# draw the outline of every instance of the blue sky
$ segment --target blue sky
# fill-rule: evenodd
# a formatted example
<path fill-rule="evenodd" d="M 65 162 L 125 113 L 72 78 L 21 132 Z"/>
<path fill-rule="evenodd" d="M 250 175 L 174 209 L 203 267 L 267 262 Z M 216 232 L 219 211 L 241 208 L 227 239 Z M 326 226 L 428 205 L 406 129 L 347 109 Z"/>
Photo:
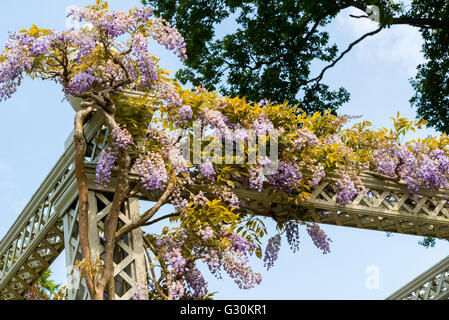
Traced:
<path fill-rule="evenodd" d="M 219 291 L 215 298 L 224 299 L 383 299 L 416 276 L 449 254 L 449 242 L 438 240 L 436 248 L 426 249 L 418 245 L 419 237 L 408 236 L 395 234 L 388 238 L 385 233 L 324 225 L 323 228 L 333 240 L 330 254 L 324 256 L 313 244 L 305 230 L 301 228 L 301 248 L 296 254 L 291 253 L 285 240 L 275 267 L 269 271 L 264 271 L 262 262 L 253 258 L 254 270 L 262 272 L 264 279 L 261 285 L 248 291 L 241 291 L 225 276 L 223 281 L 215 280 L 205 272 L 211 291 Z M 64 150 L 64 142 L 72 129 L 74 112 L 67 102 L 62 102 L 63 96 L 60 88 L 56 83 L 26 80 L 10 100 L 0 103 L 0 201 L 2 205 L 0 216 L 0 238 L 4 235 Z M 409 118 L 415 118 L 415 113 L 408 101 L 413 92 L 408 80 L 415 72 L 416 65 L 423 61 L 420 51 L 421 39 L 416 29 L 404 26 L 395 26 L 363 42 L 325 75 L 325 82 L 336 88 L 343 86 L 351 93 L 351 101 L 338 110 L 343 114 L 362 115 L 362 120 L 370 120 L 376 127 L 391 126 L 390 116 L 394 116 L 397 111 Z M 91 1 L 68 0 L 0 1 L 0 46 L 4 45 L 9 30 L 15 31 L 35 24 L 43 28 L 63 29 L 66 25 L 65 9 L 70 5 L 85 6 Z M 346 10 L 339 15 L 329 27 L 332 40 L 345 47 L 363 33 L 376 27 L 369 21 L 355 21 L 348 17 L 352 10 Z M 174 56 L 160 48 L 155 48 L 155 54 L 160 57 L 162 66 L 174 70 L 181 67 Z M 369 266 L 375 266 L 379 272 L 379 289 L 369 289 L 366 285 Z M 65 270 L 64 254 L 51 266 L 58 282 L 64 282 Z M 136 0 L 114 0 L 109 2 L 113 9 L 127 9 L 140 3 Z M 436 133 L 429 128 L 408 138 L 423 137 Z M 269 230 L 274 230 L 274 224 L 268 223 Z"/>

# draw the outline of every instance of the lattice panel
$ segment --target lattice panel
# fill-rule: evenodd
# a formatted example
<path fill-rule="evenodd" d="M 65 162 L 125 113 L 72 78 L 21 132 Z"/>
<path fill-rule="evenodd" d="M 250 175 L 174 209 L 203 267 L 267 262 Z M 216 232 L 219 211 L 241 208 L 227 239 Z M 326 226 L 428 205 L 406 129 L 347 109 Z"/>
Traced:
<path fill-rule="evenodd" d="M 63 243 L 62 223 L 59 218 L 61 212 L 57 210 L 54 205 L 54 197 L 65 183 L 69 175 L 71 169 L 70 166 L 63 170 L 59 178 L 47 194 L 38 204 L 34 210 L 30 210 L 30 205 L 25 209 L 25 213 L 29 217 L 26 221 L 23 216 L 19 216 L 18 225 L 14 234 L 10 232 L 6 235 L 11 237 L 8 242 L 2 242 L 0 281 L 1 297 L 5 299 L 17 298 L 23 295 L 27 290 L 39 277 L 42 272 L 48 267 L 64 248 Z M 26 266 L 34 271 L 29 273 Z"/>
<path fill-rule="evenodd" d="M 116 242 L 116 249 L 114 255 L 114 272 L 115 278 L 116 300 L 129 300 L 136 293 L 139 283 L 146 283 L 146 270 L 141 231 L 139 228 L 125 235 Z M 112 200 L 113 194 L 96 191 L 89 191 L 89 238 L 92 251 L 92 258 L 94 259 L 98 257 L 103 258 L 104 250 L 104 240 L 103 236 L 104 224 L 104 219 L 109 212 L 112 206 Z M 65 217 L 66 239 L 66 261 L 68 266 L 73 265 L 76 260 L 81 260 L 81 255 L 79 247 L 78 226 L 76 211 L 75 211 Z M 139 208 L 138 199 L 130 199 L 124 205 L 119 216 L 119 227 L 130 223 L 139 216 Z M 75 299 L 80 300 L 89 298 L 85 282 L 83 281 L 78 289 L 71 290 L 69 299 Z"/>
<path fill-rule="evenodd" d="M 397 185 L 395 190 L 384 186 L 380 183 L 373 184 L 373 179 L 363 180 L 367 193 L 358 196 L 346 206 L 339 206 L 336 201 L 336 193 L 329 182 L 325 182 L 316 188 L 311 197 L 306 202 L 306 206 L 311 208 L 310 214 L 314 222 L 381 231 L 449 239 L 449 213 L 446 200 L 423 194 L 420 198 L 410 195 L 405 187 L 401 185 Z"/>
<path fill-rule="evenodd" d="M 0 243 L 0 299 L 21 299 L 29 288 L 51 264 L 64 248 L 63 224 L 61 219 L 66 212 L 66 203 L 61 203 L 60 199 L 74 179 L 74 147 L 72 142 L 69 147 L 57 162 L 18 218 Z M 87 147 L 86 158 L 87 163 L 95 162 L 101 150 L 106 145 L 108 132 L 100 123 L 96 117 L 86 126 L 85 135 L 89 142 Z"/>
<path fill-rule="evenodd" d="M 303 220 L 326 224 L 389 232 L 449 239 L 449 209 L 444 189 L 437 192 L 422 192 L 419 197 L 410 195 L 405 185 L 382 180 L 363 174 L 361 179 L 366 189 L 366 193 L 358 196 L 345 206 L 339 205 L 336 200 L 336 191 L 333 186 L 332 180 L 328 180 L 317 186 L 310 197 L 298 206 L 292 201 L 287 201 L 274 191 L 270 186 L 266 185 L 261 193 L 239 188 L 235 192 L 246 204 L 245 212 L 263 216 L 299 218 Z"/>
<path fill-rule="evenodd" d="M 63 218 L 64 226 L 64 236 L 66 263 L 66 275 L 69 277 L 73 277 L 73 279 L 68 279 L 67 285 L 68 291 L 68 300 L 85 300 L 89 297 L 86 285 L 85 280 L 81 278 L 79 283 L 77 280 L 80 274 L 76 274 L 75 262 L 83 260 L 82 259 L 79 246 L 78 227 L 78 200 L 75 204 Z"/>
<path fill-rule="evenodd" d="M 245 202 L 247 207 L 241 209 L 257 215 L 278 217 L 283 216 L 295 216 L 300 219 L 334 225 L 449 239 L 449 208 L 447 202 L 447 190 L 421 192 L 419 197 L 410 195 L 405 185 L 363 174 L 360 177 L 367 191 L 366 195 L 361 195 L 345 206 L 338 205 L 336 201 L 336 193 L 332 186 L 332 179 L 327 180 L 315 189 L 310 199 L 298 205 L 293 202 L 286 201 L 267 185 L 261 193 L 240 188 L 234 192 Z M 74 159 L 74 147 L 72 143 L 56 164 L 4 238 L 0 244 L 0 299 L 21 299 L 29 287 L 54 260 L 65 246 L 67 250 L 67 262 L 69 266 L 80 259 L 77 233 L 76 202 L 77 194 L 73 167 Z M 111 199 L 107 192 L 113 190 L 96 190 L 92 185 L 94 174 L 91 167 L 96 161 L 101 151 L 107 147 L 108 132 L 97 118 L 90 121 L 86 128 L 85 133 L 88 144 L 86 151 L 86 163 L 92 165 L 87 168 L 91 186 L 89 204 L 97 207 L 90 207 L 91 226 L 95 226 L 90 233 L 90 239 L 97 256 L 101 256 L 104 249 L 99 236 L 103 227 L 103 219 L 110 205 Z M 140 230 L 136 230 L 119 241 L 115 255 L 115 268 L 117 299 L 129 299 L 135 292 L 138 279 L 145 281 L 145 264 Z M 443 297 L 447 289 L 447 274 L 442 272 L 440 277 L 435 276 L 435 281 L 428 279 L 428 286 L 424 281 L 423 288 L 413 288 L 415 297 Z M 123 209 L 119 219 L 124 225 L 138 216 L 138 206 L 137 199 L 133 199 Z M 77 290 L 71 292 L 71 298 L 87 299 L 87 291 Z M 207 185 L 202 189 L 207 193 Z"/>
<path fill-rule="evenodd" d="M 11 280 L 7 283 L 1 294 L 2 299 L 23 299 L 23 297 L 32 285 L 51 264 L 64 248 L 62 226 L 60 222 L 58 222 L 52 226 L 52 227 L 39 244 L 21 265 L 20 269 L 11 276 Z"/>
<path fill-rule="evenodd" d="M 389 300 L 444 300 L 449 298 L 449 256 L 435 265 L 387 298 Z"/>

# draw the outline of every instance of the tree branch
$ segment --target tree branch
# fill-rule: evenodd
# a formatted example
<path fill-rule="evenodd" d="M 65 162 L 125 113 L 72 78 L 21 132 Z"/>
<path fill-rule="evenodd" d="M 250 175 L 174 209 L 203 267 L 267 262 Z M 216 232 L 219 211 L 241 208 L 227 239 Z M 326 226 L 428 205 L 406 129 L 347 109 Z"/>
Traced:
<path fill-rule="evenodd" d="M 405 15 L 397 17 L 393 17 L 389 24 L 394 25 L 400 25 L 404 24 L 416 27 L 428 29 L 440 29 L 449 30 L 449 21 L 443 21 L 436 19 L 416 17 L 412 17 Z M 351 6 L 359 9 L 365 11 L 366 8 L 362 5 L 352 0 L 348 1 Z M 358 16 L 350 15 L 351 17 L 356 18 L 371 18 L 368 16 Z"/>
<path fill-rule="evenodd" d="M 310 83 L 312 82 L 316 82 L 315 86 L 319 84 L 319 83 L 323 78 L 324 75 L 327 70 L 335 66 L 337 62 L 341 60 L 352 48 L 366 38 L 370 36 L 372 36 L 380 32 L 380 31 L 384 28 L 380 27 L 379 28 L 373 31 L 367 33 L 355 41 L 350 44 L 346 50 L 342 52 L 338 58 L 336 59 L 330 64 L 324 68 L 318 76 L 305 82 L 304 84 Z"/>
<path fill-rule="evenodd" d="M 416 27 L 428 29 L 438 29 L 449 30 L 449 22 L 447 21 L 442 21 L 434 19 L 424 18 L 419 18 L 404 16 L 400 17 L 397 17 L 392 19 L 392 24 L 395 25 L 400 25 L 404 24 Z"/>
<path fill-rule="evenodd" d="M 142 214 L 138 220 L 125 226 L 118 230 L 115 234 L 115 240 L 134 229 L 144 225 L 147 221 L 153 217 L 161 207 L 165 204 L 173 189 L 175 185 L 176 173 L 177 172 L 173 171 L 168 184 L 164 192 L 153 207 Z"/>
<path fill-rule="evenodd" d="M 149 253 L 150 248 L 149 250 L 151 244 L 148 239 L 145 238 L 145 235 L 143 238 L 144 240 L 145 246 L 145 253 L 146 253 L 149 265 L 149 267 L 151 274 L 152 280 L 158 293 L 166 300 L 168 300 L 168 298 L 162 290 L 159 285 L 158 281 L 156 281 L 156 277 L 157 278 L 155 274 L 153 265 L 150 252 Z"/>
<path fill-rule="evenodd" d="M 99 283 L 99 291 L 104 291 L 106 284 L 109 284 L 108 300 L 114 300 L 115 293 L 113 289 L 114 274 L 113 261 L 113 256 L 115 245 L 115 239 L 114 235 L 118 224 L 118 218 L 120 214 L 120 210 L 127 193 L 129 192 L 129 187 L 127 179 L 129 171 L 129 167 L 131 160 L 129 155 L 126 150 L 120 150 L 118 158 L 118 174 L 116 187 L 115 189 L 113 201 L 111 209 L 106 218 L 105 223 L 105 240 L 106 240 L 104 256 L 104 271 Z"/>
<path fill-rule="evenodd" d="M 165 219 L 172 217 L 176 217 L 180 215 L 179 213 L 170 213 L 172 214 L 168 214 L 153 220 L 148 222 L 144 224 L 144 226 L 148 226 L 156 223 Z"/>

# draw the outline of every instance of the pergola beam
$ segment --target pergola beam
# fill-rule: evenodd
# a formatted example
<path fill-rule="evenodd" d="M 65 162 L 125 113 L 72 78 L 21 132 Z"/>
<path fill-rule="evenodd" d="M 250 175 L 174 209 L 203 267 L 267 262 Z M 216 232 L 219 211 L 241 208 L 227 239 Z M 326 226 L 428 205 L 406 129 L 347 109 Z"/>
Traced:
<path fill-rule="evenodd" d="M 244 214 L 251 214 L 272 217 L 276 219 L 291 219 L 363 229 L 449 239 L 449 209 L 447 203 L 445 190 L 420 192 L 420 198 L 410 195 L 405 184 L 379 178 L 369 174 L 362 174 L 360 178 L 367 190 L 366 194 L 358 196 L 346 206 L 342 206 L 337 203 L 332 177 L 325 180 L 315 189 L 310 198 L 299 204 L 293 199 L 284 198 L 267 184 L 260 193 L 240 186 L 233 190 L 246 205 L 239 211 Z M 67 245 L 76 242 L 73 238 L 68 239 L 66 233 L 73 229 L 73 214 L 76 204 L 76 182 L 73 168 L 74 158 L 74 146 L 72 142 L 33 196 L 28 204 L 0 243 L 0 299 L 16 299 L 23 296 L 29 288 Z M 102 193 L 114 191 L 112 187 L 99 189 L 94 186 L 95 172 L 95 162 L 101 150 L 106 147 L 107 130 L 102 126 L 98 118 L 93 118 L 86 127 L 85 131 L 88 142 L 86 172 L 90 182 L 89 189 L 98 198 L 102 198 Z M 401 292 L 420 292 L 418 297 L 446 297 L 446 276 L 439 279 L 437 271 L 416 279 Z M 436 284 L 422 295 L 423 281 L 432 281 L 434 276 Z M 140 194 L 140 199 L 152 201 L 156 200 L 157 195 L 149 194 Z M 205 185 L 198 189 L 207 193 L 208 189 Z M 71 260 L 76 259 L 76 251 L 69 256 Z M 71 226 L 64 225 L 64 221 L 71 221 Z M 129 298 L 129 294 L 125 294 L 123 298 Z M 69 214 L 72 219 L 65 219 Z M 114 185 L 114 177 L 110 185 Z M 400 297 L 396 294 L 390 297 Z"/>

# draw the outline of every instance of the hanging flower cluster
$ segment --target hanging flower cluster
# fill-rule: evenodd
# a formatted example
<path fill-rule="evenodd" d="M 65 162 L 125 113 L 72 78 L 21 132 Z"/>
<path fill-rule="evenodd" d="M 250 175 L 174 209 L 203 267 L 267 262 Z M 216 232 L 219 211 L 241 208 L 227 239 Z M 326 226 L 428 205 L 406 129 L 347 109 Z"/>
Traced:
<path fill-rule="evenodd" d="M 318 225 L 306 223 L 290 209 L 292 204 L 299 206 L 325 180 L 335 203 L 344 206 L 366 192 L 360 179 L 362 173 L 369 171 L 407 185 L 409 191 L 417 196 L 423 190 L 447 187 L 449 175 L 449 140 L 446 135 L 400 143 L 407 130 L 423 127 L 425 121 L 410 121 L 397 117 L 392 130 L 374 130 L 368 122 L 347 126 L 351 117 L 326 113 L 307 114 L 297 106 L 273 103 L 265 99 L 255 103 L 239 97 L 224 97 L 201 86 L 191 90 L 184 90 L 161 69 L 150 48 L 150 39 L 155 40 L 183 60 L 187 58 L 184 41 L 179 32 L 163 19 L 153 17 L 151 8 L 117 12 L 108 10 L 105 2 L 98 0 L 95 6 L 70 11 L 69 16 L 90 26 L 64 32 L 33 28 L 10 34 L 4 53 L 0 57 L 0 101 L 9 98 L 16 90 L 25 76 L 54 80 L 61 84 L 64 94 L 83 99 L 82 109 L 88 105 L 103 115 L 110 128 L 110 144 L 97 156 L 96 179 L 98 186 L 110 183 L 114 167 L 126 154 L 130 160 L 130 171 L 137 177 L 134 182 L 145 191 L 159 196 L 171 188 L 163 204 L 173 204 L 175 212 L 169 217 L 180 226 L 149 237 L 154 257 L 159 260 L 162 280 L 150 283 L 151 290 L 169 297 L 198 299 L 208 297 L 208 286 L 196 262 L 205 263 L 212 274 L 218 277 L 225 271 L 241 289 L 252 288 L 261 281 L 261 275 L 250 268 L 248 258 L 253 254 L 262 259 L 269 270 L 278 256 L 283 232 L 291 249 L 296 252 L 299 247 L 299 223 L 307 224 L 306 229 L 314 244 L 325 253 L 330 252 L 330 239 Z M 258 216 L 267 215 L 251 207 L 247 193 L 280 196 L 279 206 L 289 215 L 281 219 L 276 217 L 281 232 L 270 238 L 263 254 L 260 240 L 268 233 Z M 213 134 L 214 140 L 202 139 Z M 123 93 L 133 91 L 134 97 Z"/>
<path fill-rule="evenodd" d="M 198 299 L 205 298 L 208 293 L 208 285 L 196 264 L 200 261 L 204 263 L 215 277 L 222 279 L 221 271 L 226 272 L 241 289 L 250 289 L 261 282 L 261 275 L 250 268 L 248 259 L 255 249 L 254 244 L 236 233 L 224 227 L 218 231 L 213 230 L 209 225 L 196 231 L 181 229 L 177 229 L 170 233 L 155 240 L 155 246 L 161 260 L 168 267 L 164 269 L 167 281 L 166 285 L 168 293 L 175 298 L 185 298 Z"/>
<path fill-rule="evenodd" d="M 385 147 L 374 152 L 374 161 L 379 172 L 390 177 L 404 180 L 407 184 L 409 192 L 413 194 L 418 194 L 421 188 L 437 190 L 448 186 L 448 182 L 447 177 L 449 173 L 449 158 L 447 152 L 439 148 L 432 149 L 420 142 L 401 145 L 393 143 L 388 143 Z"/>
<path fill-rule="evenodd" d="M 150 51 L 148 39 L 154 39 L 169 50 L 173 51 L 182 60 L 187 59 L 184 40 L 177 30 L 166 21 L 160 18 L 153 18 L 151 8 L 129 10 L 129 13 L 108 11 L 104 2 L 102 5 L 72 9 L 67 15 L 77 21 L 85 23 L 91 27 L 84 27 L 80 30 L 69 30 L 64 32 L 41 29 L 34 26 L 28 31 L 23 29 L 20 33 L 10 34 L 6 47 L 7 51 L 0 58 L 0 101 L 9 98 L 16 90 L 24 75 L 30 75 L 34 72 L 38 72 L 37 67 L 43 64 L 54 66 L 47 69 L 48 75 L 47 79 L 52 79 L 63 84 L 63 92 L 68 95 L 79 96 L 93 88 L 107 88 L 121 79 L 127 83 L 128 87 L 137 90 L 150 90 L 161 80 L 155 58 Z M 58 72 L 55 67 L 59 66 L 65 69 L 63 73 Z M 127 40 L 119 41 L 124 35 L 129 35 Z M 132 78 L 132 82 L 126 81 Z"/>

